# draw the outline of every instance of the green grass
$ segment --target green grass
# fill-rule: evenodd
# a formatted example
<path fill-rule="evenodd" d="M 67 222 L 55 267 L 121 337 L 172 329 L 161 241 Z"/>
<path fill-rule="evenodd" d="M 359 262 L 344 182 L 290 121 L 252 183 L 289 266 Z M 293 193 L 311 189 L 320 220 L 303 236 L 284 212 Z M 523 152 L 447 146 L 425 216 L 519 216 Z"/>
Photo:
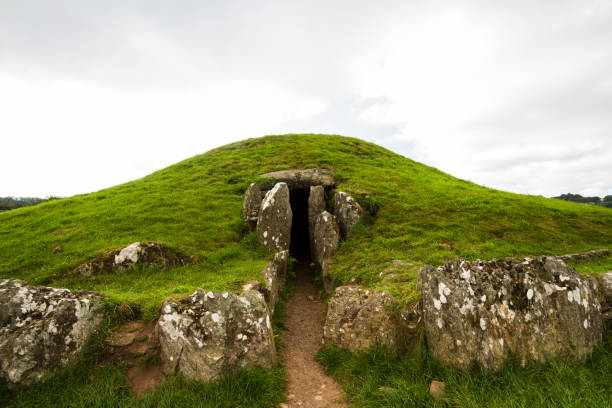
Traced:
<path fill-rule="evenodd" d="M 422 351 L 399 360 L 382 350 L 369 350 L 354 355 L 331 346 L 319 351 L 318 358 L 328 371 L 343 387 L 355 407 L 481 407 L 512 408 L 527 407 L 531 408 L 544 407 L 606 408 L 612 406 L 612 388 L 610 384 L 612 377 L 612 334 L 609 327 L 605 336 L 606 344 L 599 346 L 587 362 L 579 365 L 558 360 L 542 365 L 532 364 L 522 368 L 517 361 L 509 361 L 499 373 L 490 373 L 478 367 L 466 373 L 446 367 Z M 446 399 L 437 402 L 428 394 L 431 380 L 443 381 L 446 385 Z"/>
<path fill-rule="evenodd" d="M 2 408 L 28 408 L 35 407 L 56 408 L 75 407 L 100 408 L 193 407 L 228 408 L 241 407 L 245 408 L 258 407 L 264 408 L 275 407 L 284 400 L 284 385 L 285 379 L 282 367 L 272 370 L 252 369 L 239 372 L 210 384 L 205 384 L 195 381 L 188 381 L 176 376 L 171 377 L 158 389 L 137 398 L 132 394 L 126 381 L 124 367 L 109 365 L 94 368 L 90 366 L 81 365 L 55 375 L 52 379 L 20 390 L 10 390 L 0 382 L 0 400 Z"/>
<path fill-rule="evenodd" d="M 353 238 L 343 243 L 331 265 L 331 271 L 341 285 L 352 278 L 369 287 L 383 286 L 405 302 L 413 303 L 419 298 L 414 283 L 420 266 L 426 263 L 441 264 L 445 259 L 460 256 L 470 259 L 577 252 L 612 246 L 612 212 L 608 209 L 534 196 L 519 195 L 486 188 L 461 180 L 372 144 L 351 138 L 321 135 L 286 135 L 251 139 L 218 148 L 166 168 L 141 179 L 94 193 L 49 202 L 0 214 L 0 278 L 19 277 L 31 283 L 99 291 L 118 301 L 142 307 L 149 318 L 154 315 L 165 297 L 188 295 L 199 287 L 211 290 L 237 289 L 242 281 L 259 278 L 259 272 L 270 258 L 258 244 L 254 234 L 247 234 L 241 220 L 241 205 L 245 188 L 262 173 L 288 168 L 326 167 L 337 171 L 338 187 L 351 193 L 371 212 Z M 169 246 L 198 259 L 196 264 L 170 270 L 142 269 L 88 279 L 73 276 L 70 271 L 78 265 L 108 250 L 122 247 L 134 241 L 165 241 Z M 403 271 L 394 282 L 381 283 L 380 273 L 394 258 L 410 261 L 415 265 Z M 61 246 L 62 252 L 52 253 L 55 246 Z"/>

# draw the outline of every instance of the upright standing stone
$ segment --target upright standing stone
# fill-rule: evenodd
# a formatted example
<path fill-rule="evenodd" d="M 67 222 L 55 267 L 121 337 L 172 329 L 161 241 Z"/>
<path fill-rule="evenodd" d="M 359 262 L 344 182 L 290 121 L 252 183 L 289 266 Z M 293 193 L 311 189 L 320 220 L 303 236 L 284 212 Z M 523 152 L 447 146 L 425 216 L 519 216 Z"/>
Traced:
<path fill-rule="evenodd" d="M 340 234 L 338 225 L 336 221 L 336 217 L 326 211 L 322 211 L 316 218 L 313 243 L 314 251 L 313 256 L 316 263 L 321 266 L 324 260 L 332 257 L 339 247 Z"/>
<path fill-rule="evenodd" d="M 325 193 L 324 187 L 320 185 L 316 186 L 311 186 L 310 189 L 308 201 L 309 234 L 310 238 L 311 249 L 314 253 L 314 233 L 316 221 L 317 218 L 320 213 L 326 210 Z"/>
<path fill-rule="evenodd" d="M 258 236 L 261 243 L 270 251 L 280 251 L 289 249 L 292 221 L 292 214 L 289 189 L 286 183 L 282 182 L 276 184 L 271 190 L 266 193 L 261 207 L 257 225 Z"/>
<path fill-rule="evenodd" d="M 262 277 L 264 281 L 264 288 L 259 289 L 264 295 L 271 316 L 274 312 L 276 303 L 278 302 L 280 290 L 285 283 L 286 279 L 287 269 L 289 257 L 289 251 L 286 250 L 276 253 L 274 258 L 266 267 L 262 272 Z"/>
<path fill-rule="evenodd" d="M 598 275 L 601 296 L 602 316 L 604 321 L 612 320 L 612 271 L 604 273 Z"/>
<path fill-rule="evenodd" d="M 252 230 L 256 226 L 258 218 L 262 200 L 262 192 L 260 188 L 256 183 L 252 183 L 245 192 L 245 196 L 243 202 L 243 218 L 245 222 Z"/>
<path fill-rule="evenodd" d="M 163 371 L 168 375 L 178 373 L 187 378 L 208 381 L 214 380 L 237 369 L 258 366 L 270 368 L 276 365 L 277 358 L 268 309 L 262 294 L 254 290 L 248 291 L 239 296 L 229 292 L 209 292 L 199 289 L 189 297 L 176 301 L 166 301 L 162 308 L 157 328 L 160 346 L 160 355 Z"/>
<path fill-rule="evenodd" d="M 347 238 L 351 236 L 356 225 L 361 219 L 363 212 L 361 207 L 353 197 L 346 193 L 341 191 L 336 193 L 334 205 L 334 214 L 337 218 L 341 233 L 343 238 Z"/>
<path fill-rule="evenodd" d="M 51 373 L 76 362 L 87 339 L 102 324 L 102 296 L 94 292 L 73 292 L 67 289 L 59 289 L 48 287 L 33 287 L 18 279 L 0 280 L 0 376 L 10 385 L 27 385 L 42 379 Z"/>
<path fill-rule="evenodd" d="M 602 320 L 596 279 L 592 277 L 582 277 L 562 261 L 553 257 L 540 257 L 535 259 L 523 259 L 509 258 L 502 260 L 468 262 L 462 259 L 447 261 L 445 265 L 435 269 L 429 266 L 422 268 L 419 277 L 422 300 L 425 331 L 430 352 L 444 363 L 462 369 L 467 369 L 477 362 L 489 370 L 498 371 L 509 356 L 514 355 L 524 364 L 528 360 L 544 362 L 552 358 L 569 358 L 583 362 L 602 338 Z"/>

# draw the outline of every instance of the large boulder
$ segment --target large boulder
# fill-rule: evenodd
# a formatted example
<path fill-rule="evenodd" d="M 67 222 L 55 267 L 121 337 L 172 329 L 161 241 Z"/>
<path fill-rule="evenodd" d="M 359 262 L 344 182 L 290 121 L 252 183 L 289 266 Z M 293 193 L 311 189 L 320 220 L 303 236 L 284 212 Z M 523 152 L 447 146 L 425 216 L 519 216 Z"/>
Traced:
<path fill-rule="evenodd" d="M 600 288 L 601 297 L 600 297 L 602 309 L 602 318 L 606 321 L 612 320 L 612 271 L 609 272 L 600 274 L 599 273 L 598 277 Z"/>
<path fill-rule="evenodd" d="M 176 301 L 165 301 L 158 322 L 158 330 L 162 367 L 165 374 L 169 375 L 177 373 L 187 378 L 211 381 L 236 369 L 257 366 L 268 368 L 275 366 L 277 362 L 276 352 L 268 310 L 263 295 L 255 290 L 248 291 L 239 296 L 228 292 L 209 292 L 199 289 L 189 297 Z"/>
<path fill-rule="evenodd" d="M 361 220 L 363 213 L 363 211 L 361 207 L 354 198 L 345 192 L 340 191 L 336 193 L 334 203 L 334 215 L 336 216 L 340 229 L 343 238 L 347 238 L 351 236 L 356 225 Z"/>
<path fill-rule="evenodd" d="M 163 243 L 155 242 L 135 242 L 124 248 L 107 252 L 96 258 L 75 268 L 74 272 L 89 277 L 105 273 L 122 271 L 136 265 L 149 266 L 160 266 L 168 268 L 186 264 L 192 262 L 191 258 L 180 253 L 168 247 Z"/>
<path fill-rule="evenodd" d="M 320 186 L 311 186 L 308 199 L 308 212 L 309 228 L 309 232 L 311 247 L 311 251 L 315 251 L 312 244 L 314 241 L 314 231 L 317 217 L 320 213 L 326 210 L 326 206 L 325 193 L 324 187 L 319 185 Z"/>
<path fill-rule="evenodd" d="M 326 211 L 324 211 L 318 215 L 315 221 L 314 235 L 313 238 L 313 257 L 315 261 L 319 266 L 322 265 L 323 261 L 332 257 L 339 247 L 340 233 L 336 217 Z"/>
<path fill-rule="evenodd" d="M 502 260 L 468 262 L 460 258 L 450 261 L 438 268 L 427 266 L 421 269 L 419 280 L 421 287 L 423 314 L 427 342 L 431 353 L 445 364 L 466 370 L 476 362 L 490 370 L 497 371 L 509 356 L 514 355 L 524 364 L 528 360 L 543 362 L 555 357 L 584 361 L 602 337 L 602 321 L 596 280 L 591 277 L 582 277 L 562 261 L 553 257 L 540 257 L 535 259 L 521 259 L 509 258 Z"/>
<path fill-rule="evenodd" d="M 396 354 L 402 354 L 410 345 L 416 336 L 416 326 L 420 320 L 420 313 L 415 310 L 406 310 L 395 313 L 394 299 L 388 292 L 365 289 L 359 286 L 339 286 L 336 290 L 328 305 L 328 311 L 324 327 L 323 344 L 332 345 L 355 352 L 373 347 L 383 347 Z"/>
<path fill-rule="evenodd" d="M 261 205 L 262 199 L 263 194 L 260 188 L 257 183 L 252 183 L 248 188 L 245 193 L 243 204 L 243 219 L 247 226 L 252 230 L 256 225 L 258 218 Z"/>
<path fill-rule="evenodd" d="M 308 169 L 296 169 L 284 170 L 263 174 L 259 177 L 272 179 L 281 182 L 286 182 L 291 189 L 306 189 L 312 186 L 319 185 L 327 187 L 331 187 L 335 184 L 335 180 L 333 171 L 327 169 L 313 168 Z"/>
<path fill-rule="evenodd" d="M 270 314 L 272 315 L 274 312 L 277 301 L 278 302 L 280 290 L 285 283 L 289 256 L 289 251 L 287 250 L 276 253 L 274 258 L 266 267 L 262 272 L 262 277 L 264 281 L 264 287 L 259 289 L 264 295 Z"/>
<path fill-rule="evenodd" d="M 96 292 L 73 292 L 67 289 L 57 289 L 49 287 L 34 287 L 21 280 L 15 279 L 0 280 L 0 376 L 10 385 L 27 385 L 44 378 L 53 372 L 76 362 L 79 358 L 83 346 L 89 337 L 102 324 L 102 297 Z"/>
<path fill-rule="evenodd" d="M 261 243 L 270 251 L 277 251 L 288 250 L 290 246 L 292 219 L 292 214 L 289 189 L 286 183 L 277 183 L 271 190 L 266 193 L 261 207 L 257 225 L 258 236 Z"/>

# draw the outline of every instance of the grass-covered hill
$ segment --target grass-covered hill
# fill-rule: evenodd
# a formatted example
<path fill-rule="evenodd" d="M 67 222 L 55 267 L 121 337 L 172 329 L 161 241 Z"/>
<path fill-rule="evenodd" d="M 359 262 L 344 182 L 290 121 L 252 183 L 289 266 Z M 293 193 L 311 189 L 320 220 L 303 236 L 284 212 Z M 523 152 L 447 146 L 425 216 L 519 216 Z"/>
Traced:
<path fill-rule="evenodd" d="M 152 317 L 165 297 L 188 295 L 199 286 L 210 290 L 235 289 L 245 280 L 257 278 L 269 257 L 259 244 L 254 233 L 248 233 L 241 220 L 241 205 L 246 187 L 262 173 L 289 168 L 323 167 L 335 170 L 339 188 L 353 194 L 368 212 L 365 222 L 350 240 L 343 243 L 332 264 L 332 270 L 340 284 L 352 280 L 371 286 L 384 285 L 408 301 L 416 300 L 415 281 L 418 268 L 423 263 L 440 264 L 447 258 L 461 256 L 469 259 L 542 254 L 559 254 L 612 246 L 612 212 L 607 209 L 540 197 L 514 194 L 490 189 L 456 178 L 370 143 L 347 137 L 322 135 L 283 135 L 251 139 L 221 147 L 178 163 L 138 180 L 90 194 L 74 196 L 0 214 L 0 278 L 19 277 L 31 283 L 98 291 L 117 301 L 140 306 Z M 125 246 L 136 241 L 161 241 L 197 259 L 194 264 L 167 270 L 141 268 L 119 274 L 110 274 L 91 279 L 78 276 L 71 272 L 76 266 L 109 250 Z M 414 264 L 398 273 L 395 279 L 382 282 L 379 275 L 396 258 Z"/>

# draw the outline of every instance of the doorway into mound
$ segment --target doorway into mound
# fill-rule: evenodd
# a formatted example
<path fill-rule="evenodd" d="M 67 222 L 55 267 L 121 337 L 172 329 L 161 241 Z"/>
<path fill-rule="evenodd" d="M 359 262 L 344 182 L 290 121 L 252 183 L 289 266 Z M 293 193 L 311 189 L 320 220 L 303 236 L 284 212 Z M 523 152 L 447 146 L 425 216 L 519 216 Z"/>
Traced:
<path fill-rule="evenodd" d="M 308 201 L 310 189 L 290 189 L 290 204 L 293 215 L 292 220 L 290 246 L 290 255 L 299 261 L 309 264 L 311 258 L 311 250 L 309 229 L 308 206 Z"/>

